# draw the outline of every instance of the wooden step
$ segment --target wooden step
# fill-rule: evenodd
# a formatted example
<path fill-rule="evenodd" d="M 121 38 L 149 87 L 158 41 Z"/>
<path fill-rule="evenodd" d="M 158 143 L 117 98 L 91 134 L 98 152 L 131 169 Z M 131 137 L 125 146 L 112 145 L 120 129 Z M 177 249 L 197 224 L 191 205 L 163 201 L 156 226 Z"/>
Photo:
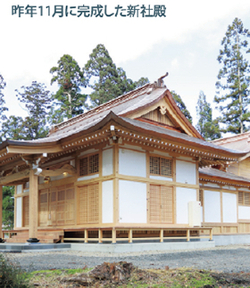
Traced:
<path fill-rule="evenodd" d="M 62 230 L 58 230 L 55 231 L 51 230 L 39 230 L 38 233 L 37 237 L 40 241 L 38 242 L 43 243 L 57 243 L 64 235 L 64 231 Z M 6 241 L 8 243 L 25 243 L 29 238 L 29 232 L 27 231 L 18 231 L 16 235 L 12 236 L 11 238 L 7 238 Z"/>

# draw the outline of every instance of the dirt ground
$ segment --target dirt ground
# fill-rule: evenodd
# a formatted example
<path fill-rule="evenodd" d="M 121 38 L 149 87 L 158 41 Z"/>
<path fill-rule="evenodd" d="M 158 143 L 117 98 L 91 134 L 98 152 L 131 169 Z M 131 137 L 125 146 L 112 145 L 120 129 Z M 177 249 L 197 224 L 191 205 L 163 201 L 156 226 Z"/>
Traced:
<path fill-rule="evenodd" d="M 75 287 L 203 287 L 207 288 L 214 287 L 250 287 L 250 273 L 222 273 L 211 271 L 183 268 L 175 269 L 171 269 L 167 266 L 163 269 L 139 269 L 131 263 L 123 262 L 116 263 L 104 263 L 95 267 L 94 269 L 88 272 L 79 273 L 71 275 L 62 273 L 61 275 L 55 274 L 46 275 L 46 273 L 34 274 L 31 281 L 33 286 L 40 287 L 60 287 L 58 288 Z"/>

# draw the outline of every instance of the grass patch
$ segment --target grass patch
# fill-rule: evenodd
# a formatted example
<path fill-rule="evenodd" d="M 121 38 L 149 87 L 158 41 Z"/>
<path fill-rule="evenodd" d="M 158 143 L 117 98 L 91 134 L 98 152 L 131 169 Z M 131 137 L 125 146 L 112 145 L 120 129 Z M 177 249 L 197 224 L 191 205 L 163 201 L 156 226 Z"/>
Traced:
<path fill-rule="evenodd" d="M 160 288 L 171 287 L 175 288 L 192 287 L 196 288 L 207 287 L 250 287 L 250 273 L 218 273 L 213 271 L 209 271 L 189 268 L 167 269 L 163 270 L 161 269 L 139 269 L 135 267 L 129 278 L 118 282 L 107 280 L 96 280 L 87 286 L 90 287 L 129 288 Z M 89 277 L 91 268 L 85 269 L 72 269 L 50 270 L 35 271 L 28 274 L 30 281 L 31 287 L 36 286 L 40 288 L 48 288 L 57 287 L 64 288 L 83 287 L 77 282 L 72 281 L 72 279 L 83 279 L 87 274 Z"/>
<path fill-rule="evenodd" d="M 62 288 L 69 287 L 73 287 L 73 286 L 59 283 L 61 282 L 59 281 L 63 278 L 84 273 L 86 273 L 92 269 L 93 268 L 87 268 L 85 269 L 80 268 L 76 269 L 56 269 L 35 271 L 27 273 L 27 276 L 30 281 L 31 284 L 37 286 L 41 288 L 46 287 L 46 288 L 53 287 L 58 287 Z"/>
<path fill-rule="evenodd" d="M 0 254 L 0 287 L 3 288 L 26 288 L 30 287 L 29 283 L 29 279 L 27 277 L 26 273 L 15 263 L 11 261 L 8 257 L 3 255 L 4 254 Z"/>
<path fill-rule="evenodd" d="M 175 288 L 192 287 L 206 287 L 205 285 L 213 287 L 220 287 L 216 284 L 216 280 L 211 276 L 209 271 L 192 269 L 182 268 L 177 269 L 162 270 L 158 269 L 136 269 L 126 283 L 102 283 L 102 284 L 98 281 L 88 287 L 101 287 L 132 288 L 160 288 L 171 287 Z M 52 270 L 48 270 L 36 271 L 29 273 L 29 276 L 33 285 L 35 284 L 42 288 L 43 287 L 60 287 L 64 288 L 69 287 L 76 287 L 74 283 L 62 283 L 61 280 L 67 278 L 65 277 L 77 276 L 88 272 L 93 269 L 87 268 L 89 269 L 70 269 Z"/>
<path fill-rule="evenodd" d="M 49 277 L 51 276 L 58 275 L 62 275 L 66 274 L 71 275 L 78 273 L 86 273 L 91 270 L 92 270 L 92 268 L 88 268 L 84 269 L 80 268 L 76 268 L 78 269 L 57 269 L 43 270 L 35 271 L 28 273 L 28 277 L 30 278 L 41 275 Z"/>

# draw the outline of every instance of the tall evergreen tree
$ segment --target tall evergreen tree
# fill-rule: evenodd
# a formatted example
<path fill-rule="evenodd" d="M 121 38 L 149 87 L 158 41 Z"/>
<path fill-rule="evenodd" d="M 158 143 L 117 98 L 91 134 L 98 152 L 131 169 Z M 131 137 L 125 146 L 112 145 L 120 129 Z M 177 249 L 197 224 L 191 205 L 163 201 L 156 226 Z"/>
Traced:
<path fill-rule="evenodd" d="M 22 121 L 19 117 L 13 117 L 9 120 L 13 122 L 13 126 L 15 129 L 21 125 L 22 130 L 22 134 L 26 140 L 41 138 L 46 136 L 48 131 L 48 127 L 46 126 L 47 122 L 47 114 L 51 106 L 51 100 L 52 102 L 50 91 L 46 90 L 47 89 L 45 85 L 37 82 L 33 81 L 31 86 L 21 86 L 22 91 L 20 92 L 16 89 L 17 97 L 20 102 L 25 104 L 25 108 L 28 112 L 28 116 Z M 15 131 L 12 132 L 15 133 Z"/>
<path fill-rule="evenodd" d="M 137 88 L 142 86 L 148 83 L 149 83 L 149 79 L 146 77 L 141 77 L 139 80 L 134 82 L 135 87 L 133 88 Z"/>
<path fill-rule="evenodd" d="M 221 133 L 220 133 L 218 124 L 217 120 L 213 120 L 212 117 L 212 109 L 210 103 L 207 102 L 206 97 L 206 96 L 202 90 L 199 95 L 199 96 L 196 108 L 198 119 L 199 119 L 196 128 L 202 136 L 204 138 L 207 140 L 213 140 L 221 137 Z"/>
<path fill-rule="evenodd" d="M 5 89 L 6 83 L 5 84 L 4 79 L 2 75 L 0 73 L 0 122 L 6 120 L 7 118 L 5 114 L 6 111 L 8 111 L 8 109 L 5 105 L 4 95 L 3 92 L 4 87 Z"/>
<path fill-rule="evenodd" d="M 2 141 L 6 140 L 7 139 L 19 140 L 26 139 L 26 136 L 24 128 L 25 122 L 23 118 L 19 116 L 17 116 L 11 115 L 7 120 L 3 122 L 2 127 Z"/>
<path fill-rule="evenodd" d="M 180 95 L 178 95 L 175 91 L 171 91 L 171 95 L 172 95 L 178 107 L 189 121 L 192 125 L 192 117 L 186 106 L 182 100 Z"/>
<path fill-rule="evenodd" d="M 148 78 L 140 78 L 137 82 L 133 82 L 131 79 L 127 78 L 125 71 L 121 68 L 117 68 L 105 46 L 99 43 L 95 49 L 94 48 L 90 56 L 90 58 L 86 64 L 83 69 L 85 76 L 88 82 L 88 87 L 94 91 L 89 95 L 93 105 L 99 105 L 104 103 L 123 94 L 143 85 L 148 82 Z"/>
<path fill-rule="evenodd" d="M 81 92 L 81 88 L 86 86 L 86 82 L 83 76 L 83 73 L 75 59 L 71 55 L 65 54 L 60 58 L 58 62 L 58 66 L 52 67 L 50 70 L 50 72 L 53 76 L 51 80 L 51 84 L 56 83 L 58 84 L 59 88 L 55 95 L 52 95 L 56 102 L 52 110 L 52 122 L 60 122 L 80 114 L 83 113 L 87 96 Z"/>
<path fill-rule="evenodd" d="M 102 104 L 122 94 L 122 92 L 119 86 L 120 83 L 117 68 L 104 45 L 100 44 L 95 47 L 90 55 L 90 58 L 86 64 L 83 70 L 86 77 L 88 81 L 88 86 L 93 89 L 93 92 L 89 95 L 94 105 Z M 120 71 L 120 75 L 124 72 Z"/>
<path fill-rule="evenodd" d="M 250 73 L 249 64 L 246 57 L 249 51 L 247 38 L 250 37 L 250 31 L 244 28 L 241 19 L 235 18 L 231 26 L 229 24 L 226 34 L 221 43 L 223 47 L 220 51 L 217 59 L 222 66 L 222 67 L 219 71 L 217 83 L 216 81 L 217 94 L 214 99 L 216 103 L 220 104 L 219 109 L 222 115 L 217 119 L 223 126 L 221 129 L 222 132 L 242 133 L 247 129 L 247 123 L 250 122 L 249 104 L 250 102 L 249 95 Z"/>
<path fill-rule="evenodd" d="M 2 207 L 3 211 L 2 216 L 2 223 L 5 229 L 13 229 L 14 225 L 14 187 L 12 186 L 4 186 L 3 189 L 3 196 Z"/>

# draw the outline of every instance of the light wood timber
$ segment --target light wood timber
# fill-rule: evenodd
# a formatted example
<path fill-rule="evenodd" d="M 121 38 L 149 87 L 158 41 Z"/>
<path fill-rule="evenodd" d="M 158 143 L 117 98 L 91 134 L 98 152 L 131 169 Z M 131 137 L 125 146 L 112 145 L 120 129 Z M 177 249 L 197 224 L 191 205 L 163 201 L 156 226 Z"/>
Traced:
<path fill-rule="evenodd" d="M 110 228 L 112 232 L 111 237 L 103 237 L 103 233 L 104 229 L 99 228 L 97 237 L 95 238 L 88 237 L 88 233 L 87 235 L 86 232 L 95 230 L 91 229 L 85 229 L 85 238 L 66 238 L 63 240 L 72 241 L 84 241 L 86 244 L 86 241 L 95 241 L 101 243 L 104 241 L 109 242 L 115 243 L 118 241 L 127 241 L 131 244 L 133 241 L 144 240 L 158 240 L 162 242 L 166 239 L 170 240 L 173 239 L 179 239 L 181 238 L 190 241 L 190 239 L 197 239 L 208 238 L 212 240 L 213 231 L 213 227 L 194 227 L 190 228 L 183 228 L 163 229 L 159 228 L 152 231 L 156 232 L 151 236 L 144 234 L 137 234 L 142 229 L 136 228 Z M 168 231 L 181 231 L 183 232 L 181 236 L 171 236 L 171 234 L 168 236 L 164 236 L 164 232 Z M 202 231 L 208 231 L 208 236 L 202 235 L 194 236 L 196 235 L 191 235 L 191 232 Z M 115 237 L 115 233 L 121 231 L 127 231 L 127 237 Z"/>
<path fill-rule="evenodd" d="M 65 164 L 64 166 L 59 169 L 55 170 L 42 170 L 42 171 L 39 175 L 39 176 L 43 176 L 46 177 L 44 176 L 52 177 L 61 175 L 65 173 L 68 173 L 69 175 L 76 176 L 76 170 L 73 166 L 69 164 Z M 38 169 L 35 169 L 35 174 L 37 170 Z"/>
<path fill-rule="evenodd" d="M 116 231 L 113 227 L 112 232 L 112 243 L 116 243 Z"/>
<path fill-rule="evenodd" d="M 42 184 L 38 184 L 39 190 L 41 189 L 45 189 L 49 187 L 53 188 L 54 187 L 58 186 L 63 185 L 74 183 L 75 187 L 76 186 L 82 182 L 79 182 L 81 181 L 77 182 L 77 178 L 73 176 L 72 177 L 68 177 L 57 180 L 50 181 L 48 184 L 44 183 Z"/>
<path fill-rule="evenodd" d="M 84 234 L 85 238 L 84 236 L 84 242 L 87 243 L 88 243 L 88 230 L 86 229 L 84 230 Z"/>
<path fill-rule="evenodd" d="M 102 243 L 103 233 L 101 229 L 99 229 L 98 234 L 99 241 L 97 242 Z"/>
<path fill-rule="evenodd" d="M 30 174 L 30 169 L 26 169 L 26 170 L 19 172 L 13 174 L 8 176 L 0 177 L 0 185 L 4 186 L 6 184 L 11 185 L 9 184 L 15 181 L 17 181 L 21 179 L 28 178 Z"/>
<path fill-rule="evenodd" d="M 128 238 L 129 238 L 128 242 L 131 243 L 133 242 L 133 230 L 131 229 L 129 229 L 129 233 Z"/>
<path fill-rule="evenodd" d="M 160 242 L 163 242 L 164 234 L 164 230 L 162 228 L 160 231 Z"/>
<path fill-rule="evenodd" d="M 8 146 L 7 149 L 8 153 L 13 153 L 18 154 L 18 153 L 22 154 L 26 154 L 30 155 L 34 154 L 53 153 L 63 151 L 61 145 L 56 144 L 52 143 L 51 146 L 47 146 L 43 145 L 39 147 L 19 146 Z"/>
<path fill-rule="evenodd" d="M 23 192 L 25 193 L 16 194 L 15 193 L 14 198 L 22 197 L 30 195 L 29 194 L 29 192 Z"/>
<path fill-rule="evenodd" d="M 37 234 L 38 228 L 38 176 L 34 174 L 34 170 L 30 170 L 29 181 L 29 237 L 30 239 L 33 238 L 37 239 L 38 233 Z"/>

